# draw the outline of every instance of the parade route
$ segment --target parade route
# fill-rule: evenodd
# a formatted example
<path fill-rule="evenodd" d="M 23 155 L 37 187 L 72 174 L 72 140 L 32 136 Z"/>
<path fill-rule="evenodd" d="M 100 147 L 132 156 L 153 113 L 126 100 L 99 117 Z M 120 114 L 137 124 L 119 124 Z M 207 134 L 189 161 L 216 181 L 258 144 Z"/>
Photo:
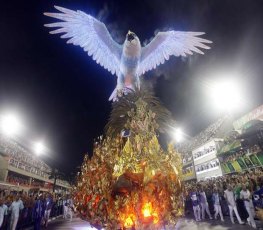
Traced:
<path fill-rule="evenodd" d="M 223 223 L 222 224 L 220 220 L 216 221 L 214 220 L 210 221 L 196 222 L 194 220 L 186 218 L 184 218 L 179 221 L 176 230 L 190 230 L 188 229 L 195 230 L 236 230 L 234 229 L 243 230 L 247 230 L 254 229 L 247 225 L 231 224 L 230 219 L 228 222 L 228 220 Z M 71 221 L 60 218 L 51 222 L 48 227 L 48 229 L 53 230 L 96 230 L 96 229 L 90 226 L 89 223 L 79 218 L 75 218 Z"/>

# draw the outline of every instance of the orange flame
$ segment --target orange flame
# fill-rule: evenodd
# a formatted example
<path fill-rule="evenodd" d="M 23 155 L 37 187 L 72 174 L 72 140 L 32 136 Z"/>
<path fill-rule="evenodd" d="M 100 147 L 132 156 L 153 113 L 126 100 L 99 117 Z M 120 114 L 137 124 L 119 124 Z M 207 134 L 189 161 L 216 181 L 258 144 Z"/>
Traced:
<path fill-rule="evenodd" d="M 152 216 L 152 204 L 149 202 L 147 203 L 143 206 L 142 210 L 144 217 L 148 217 Z"/>
<path fill-rule="evenodd" d="M 151 215 L 153 216 L 153 220 L 154 224 L 157 224 L 159 222 L 159 218 L 157 213 L 155 212 Z"/>
<path fill-rule="evenodd" d="M 134 224 L 133 220 L 133 216 L 131 215 L 127 217 L 124 223 L 124 227 L 129 228 L 127 227 L 132 227 Z"/>
<path fill-rule="evenodd" d="M 153 223 L 156 224 L 159 222 L 159 218 L 157 212 L 153 210 L 152 204 L 151 202 L 147 202 L 147 204 L 146 202 L 142 208 L 142 211 L 143 215 L 145 218 L 152 217 L 153 219 Z"/>

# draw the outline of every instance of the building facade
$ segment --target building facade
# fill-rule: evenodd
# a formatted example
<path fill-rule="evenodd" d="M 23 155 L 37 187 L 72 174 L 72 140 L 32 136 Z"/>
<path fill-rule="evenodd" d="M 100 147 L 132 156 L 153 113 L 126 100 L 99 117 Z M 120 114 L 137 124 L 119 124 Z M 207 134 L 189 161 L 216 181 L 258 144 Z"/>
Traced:
<path fill-rule="evenodd" d="M 22 190 L 26 191 L 35 190 L 48 191 L 52 191 L 54 186 L 54 180 L 49 179 L 52 169 L 44 162 L 20 144 L 13 140 L 4 136 L 0 136 L 0 184 L 5 187 L 9 187 L 16 190 Z M 67 181 L 57 179 L 55 188 L 55 192 L 61 193 L 69 191 L 71 187 Z"/>
<path fill-rule="evenodd" d="M 223 139 L 222 139 L 215 138 L 211 140 L 200 146 L 196 148 L 192 151 L 194 166 L 197 181 L 208 179 L 208 178 L 222 176 L 222 171 L 220 165 L 219 158 L 218 160 L 217 153 L 218 151 L 221 147 L 223 143 Z"/>

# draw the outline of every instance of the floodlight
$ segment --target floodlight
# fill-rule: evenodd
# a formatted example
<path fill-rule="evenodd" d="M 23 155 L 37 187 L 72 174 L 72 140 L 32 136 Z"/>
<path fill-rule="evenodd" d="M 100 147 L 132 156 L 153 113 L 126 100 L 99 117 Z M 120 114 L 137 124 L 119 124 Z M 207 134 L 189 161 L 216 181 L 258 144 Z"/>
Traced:
<path fill-rule="evenodd" d="M 227 111 L 231 111 L 236 110 L 240 108 L 242 104 L 242 98 L 240 90 L 238 85 L 231 81 L 226 81 L 222 82 L 218 82 L 213 85 L 210 92 L 212 97 L 213 103 L 218 109 Z"/>
<path fill-rule="evenodd" d="M 174 137 L 175 141 L 179 143 L 180 142 L 183 140 L 183 133 L 181 129 L 180 128 L 176 128 L 178 129 L 175 129 L 174 133 Z"/>
<path fill-rule="evenodd" d="M 34 151 L 36 155 L 39 155 L 43 153 L 45 148 L 42 142 L 38 142 L 36 143 L 35 143 L 34 147 Z"/>
<path fill-rule="evenodd" d="M 2 115 L 1 122 L 1 126 L 2 132 L 6 135 L 11 136 L 15 135 L 19 133 L 21 129 L 21 124 L 18 118 L 15 114 L 8 114 L 3 116 Z"/>

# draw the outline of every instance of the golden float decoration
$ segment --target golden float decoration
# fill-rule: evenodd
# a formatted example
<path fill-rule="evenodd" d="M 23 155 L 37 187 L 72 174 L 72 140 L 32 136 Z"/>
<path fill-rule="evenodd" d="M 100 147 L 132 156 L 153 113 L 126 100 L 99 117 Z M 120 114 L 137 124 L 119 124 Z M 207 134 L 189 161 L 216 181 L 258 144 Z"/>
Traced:
<path fill-rule="evenodd" d="M 173 147 L 173 144 L 169 144 L 166 151 L 161 148 L 156 131 L 158 127 L 156 112 L 154 112 L 149 103 L 141 97 L 138 97 L 134 103 L 132 108 L 125 112 L 126 121 L 123 128 L 130 131 L 129 137 L 124 137 L 120 134 L 110 135 L 109 133 L 104 137 L 100 137 L 94 144 L 93 156 L 91 158 L 87 155 L 85 156 L 74 192 L 74 200 L 76 207 L 82 218 L 88 221 L 94 227 L 113 230 L 118 229 L 132 229 L 141 230 L 152 229 L 156 230 L 165 228 L 172 229 L 183 214 L 184 204 L 182 196 L 181 173 L 181 159 L 179 155 Z M 115 109 L 119 109 L 117 104 Z"/>

